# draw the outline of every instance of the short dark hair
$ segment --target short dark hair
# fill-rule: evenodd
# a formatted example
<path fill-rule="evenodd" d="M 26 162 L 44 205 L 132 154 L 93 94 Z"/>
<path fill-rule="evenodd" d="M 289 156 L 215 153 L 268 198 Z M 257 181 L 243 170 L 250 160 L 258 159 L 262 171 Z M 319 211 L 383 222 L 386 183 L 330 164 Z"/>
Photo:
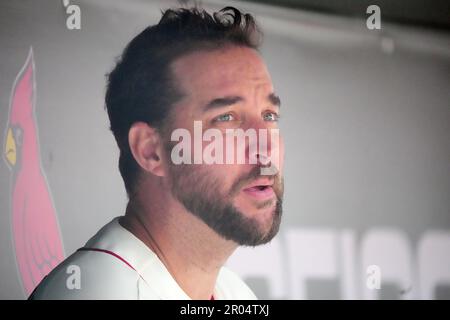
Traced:
<path fill-rule="evenodd" d="M 128 132 L 133 123 L 140 121 L 145 122 L 158 130 L 162 130 L 169 115 L 170 107 L 182 97 L 182 93 L 177 88 L 170 70 L 170 65 L 175 59 L 192 52 L 200 50 L 212 50 L 222 48 L 229 45 L 243 46 L 258 50 L 263 36 L 251 14 L 245 14 L 233 7 L 227 7 L 211 15 L 204 10 L 196 8 L 187 8 L 169 9 L 162 12 L 162 17 L 158 24 L 148 27 L 138 35 L 128 44 L 113 70 L 107 76 L 107 87 L 105 101 L 111 128 L 120 150 L 119 169 L 124 181 L 126 190 L 129 198 L 133 192 L 139 176 L 140 169 L 131 152 L 128 140 Z"/>

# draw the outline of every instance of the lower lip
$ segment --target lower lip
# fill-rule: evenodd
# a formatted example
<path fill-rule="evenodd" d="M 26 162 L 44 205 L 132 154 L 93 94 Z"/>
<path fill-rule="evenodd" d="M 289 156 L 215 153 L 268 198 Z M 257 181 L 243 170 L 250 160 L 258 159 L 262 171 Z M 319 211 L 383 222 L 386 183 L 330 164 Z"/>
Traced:
<path fill-rule="evenodd" d="M 257 199 L 262 200 L 266 200 L 271 198 L 274 196 L 274 192 L 272 187 L 266 187 L 265 189 L 261 190 L 260 189 L 256 187 L 251 187 L 253 188 L 248 188 L 243 190 L 245 193 Z"/>

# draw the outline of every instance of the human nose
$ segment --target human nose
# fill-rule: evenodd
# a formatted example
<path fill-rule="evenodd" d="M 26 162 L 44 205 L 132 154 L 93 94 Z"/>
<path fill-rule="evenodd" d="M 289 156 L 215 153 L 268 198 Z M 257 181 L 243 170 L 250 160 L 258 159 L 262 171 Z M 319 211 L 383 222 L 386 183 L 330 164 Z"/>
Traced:
<path fill-rule="evenodd" d="M 282 157 L 282 149 L 281 147 L 282 143 L 279 130 L 278 128 L 268 127 L 267 125 L 257 126 L 255 134 L 256 139 L 250 139 L 247 148 L 248 159 L 250 164 L 256 164 L 261 167 L 261 175 L 274 175 L 278 173 L 281 167 Z"/>

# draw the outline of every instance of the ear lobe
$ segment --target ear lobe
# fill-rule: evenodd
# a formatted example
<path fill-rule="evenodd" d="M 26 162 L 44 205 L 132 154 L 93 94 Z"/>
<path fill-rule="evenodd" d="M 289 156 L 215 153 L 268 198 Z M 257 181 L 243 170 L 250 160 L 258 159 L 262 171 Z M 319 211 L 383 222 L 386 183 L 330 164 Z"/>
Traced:
<path fill-rule="evenodd" d="M 162 163 L 161 148 L 161 140 L 158 131 L 154 128 L 143 122 L 136 122 L 131 127 L 128 134 L 128 138 L 130 149 L 134 158 L 141 168 L 147 172 L 157 176 L 164 176 L 164 172 Z"/>

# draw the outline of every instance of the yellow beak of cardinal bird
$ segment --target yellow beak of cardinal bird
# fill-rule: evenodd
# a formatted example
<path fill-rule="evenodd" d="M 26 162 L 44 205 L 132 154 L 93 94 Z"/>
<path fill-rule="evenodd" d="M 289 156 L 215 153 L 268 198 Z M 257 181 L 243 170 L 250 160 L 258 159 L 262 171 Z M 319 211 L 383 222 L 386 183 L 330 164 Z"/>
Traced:
<path fill-rule="evenodd" d="M 64 253 L 56 213 L 49 188 L 41 164 L 35 110 L 35 81 L 33 52 L 31 48 L 28 57 L 23 67 L 19 73 L 14 83 L 10 99 L 9 122 L 4 146 L 4 157 L 12 172 L 12 188 L 11 201 L 12 227 L 16 259 L 25 293 L 28 296 L 45 276 L 64 259 Z"/>

